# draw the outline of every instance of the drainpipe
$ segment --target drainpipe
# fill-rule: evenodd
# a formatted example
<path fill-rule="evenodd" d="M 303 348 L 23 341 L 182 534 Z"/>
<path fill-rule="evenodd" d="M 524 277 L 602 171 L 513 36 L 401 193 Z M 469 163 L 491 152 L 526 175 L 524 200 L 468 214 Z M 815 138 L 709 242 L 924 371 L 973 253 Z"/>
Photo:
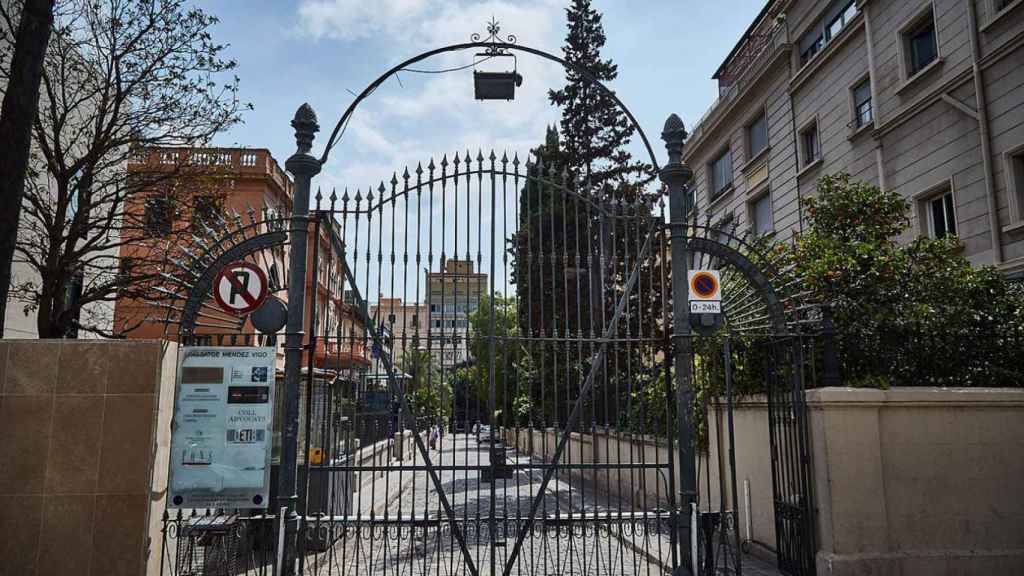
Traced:
<path fill-rule="evenodd" d="M 861 9 L 863 14 L 865 30 L 865 40 L 867 48 L 867 57 L 869 72 L 869 84 L 872 102 L 872 118 L 876 130 L 882 124 L 879 112 L 879 104 L 876 68 L 874 57 L 872 30 L 868 7 L 864 5 Z M 886 182 L 884 166 L 883 148 L 881 137 L 876 137 L 875 156 L 879 189 L 886 191 Z"/>
<path fill-rule="evenodd" d="M 993 254 L 993 264 L 997 266 L 1003 262 L 1001 235 L 998 214 L 998 204 L 994 181 L 993 164 L 991 158 L 991 148 L 987 107 L 982 72 L 980 65 L 980 46 L 976 12 L 974 0 L 966 0 L 968 15 L 968 26 L 970 34 L 972 57 L 972 69 L 976 99 L 976 106 L 987 193 L 990 232 Z"/>

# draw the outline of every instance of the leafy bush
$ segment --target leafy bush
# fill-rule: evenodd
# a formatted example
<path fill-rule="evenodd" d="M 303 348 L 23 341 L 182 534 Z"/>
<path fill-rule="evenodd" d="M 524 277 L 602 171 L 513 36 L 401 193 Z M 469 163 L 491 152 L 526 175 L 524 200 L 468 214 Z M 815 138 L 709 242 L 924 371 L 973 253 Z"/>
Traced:
<path fill-rule="evenodd" d="M 906 244 L 897 243 L 897 237 L 909 229 L 909 203 L 900 196 L 841 174 L 819 179 L 817 196 L 806 200 L 807 229 L 790 245 L 792 268 L 802 290 L 808 291 L 813 300 L 832 306 L 844 383 L 855 386 L 1019 386 L 1024 384 L 1024 292 L 991 266 L 974 268 L 961 254 L 957 238 L 918 238 Z"/>

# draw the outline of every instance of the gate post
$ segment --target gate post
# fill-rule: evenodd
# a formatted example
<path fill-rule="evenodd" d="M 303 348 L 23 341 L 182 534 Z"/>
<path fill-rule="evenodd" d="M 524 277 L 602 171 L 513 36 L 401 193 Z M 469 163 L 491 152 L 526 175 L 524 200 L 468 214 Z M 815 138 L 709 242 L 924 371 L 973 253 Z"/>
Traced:
<path fill-rule="evenodd" d="M 680 473 L 679 486 L 681 499 L 677 508 L 684 513 L 677 516 L 678 545 L 682 551 L 689 546 L 693 536 L 691 520 L 696 499 L 696 458 L 694 426 L 691 410 L 693 400 L 692 347 L 690 336 L 688 285 L 689 250 L 687 244 L 686 226 L 691 207 L 689 184 L 693 172 L 682 160 L 683 145 L 687 135 L 683 122 L 675 113 L 666 120 L 662 134 L 668 154 L 668 161 L 659 172 L 660 179 L 667 186 L 669 196 L 672 279 L 673 325 L 672 341 L 676 386 L 679 468 Z M 679 563 L 680 573 L 689 574 L 692 568 L 684 561 Z"/>
<path fill-rule="evenodd" d="M 292 212 L 290 223 L 290 242 L 286 336 L 285 341 L 285 370 L 281 452 L 277 510 L 286 509 L 284 543 L 278 561 L 285 576 L 294 574 L 299 520 L 296 512 L 297 494 L 297 447 L 299 420 L 300 385 L 304 331 L 309 199 L 312 177 L 320 172 L 321 164 L 316 158 L 309 154 L 315 134 L 319 129 L 315 113 L 308 104 L 303 104 L 296 112 L 291 124 L 294 129 L 297 146 L 296 152 L 286 160 L 285 167 L 295 178 Z"/>

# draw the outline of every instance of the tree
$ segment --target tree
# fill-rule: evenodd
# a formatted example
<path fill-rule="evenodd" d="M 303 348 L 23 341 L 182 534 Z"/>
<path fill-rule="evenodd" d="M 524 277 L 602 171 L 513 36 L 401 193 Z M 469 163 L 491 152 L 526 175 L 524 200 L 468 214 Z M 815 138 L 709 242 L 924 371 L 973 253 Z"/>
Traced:
<path fill-rule="evenodd" d="M 629 298 L 629 312 L 618 325 L 618 337 L 654 336 L 661 328 L 654 319 L 662 308 L 659 279 L 651 253 L 640 254 L 654 217 L 655 194 L 646 190 L 654 174 L 650 165 L 634 161 L 627 148 L 635 130 L 612 97 L 593 82 L 611 83 L 617 76 L 616 64 L 600 55 L 605 39 L 600 15 L 587 0 L 574 0 L 567 10 L 567 34 L 563 52 L 567 63 L 565 87 L 548 93 L 552 103 L 562 108 L 561 133 L 549 127 L 544 144 L 531 151 L 535 161 L 528 166 L 528 178 L 520 193 L 519 230 L 509 246 L 515 262 L 514 273 L 520 305 L 520 332 L 539 339 L 529 345 L 537 374 L 531 400 L 546 423 L 564 425 L 578 397 L 579 387 L 590 370 L 591 342 L 603 336 L 621 296 Z M 615 426 L 628 399 L 633 374 L 650 360 L 637 345 L 613 346 L 588 398 L 584 420 Z M 630 275 L 638 267 L 642 281 L 627 294 L 622 291 Z"/>
<path fill-rule="evenodd" d="M 428 351 L 419 349 L 410 349 L 403 354 L 399 367 L 401 371 L 410 376 L 406 384 L 406 392 L 409 396 L 414 416 L 418 419 L 426 419 L 433 423 L 447 421 L 451 414 L 452 395 L 451 386 L 441 373 L 434 360 L 433 356 Z"/>
<path fill-rule="evenodd" d="M 652 166 L 641 162 L 635 162 L 626 148 L 635 130 L 611 97 L 578 71 L 567 67 L 565 87 L 548 92 L 550 101 L 563 109 L 560 123 L 566 167 L 572 177 L 586 180 L 594 190 L 617 189 L 623 182 L 648 181 L 653 177 Z M 590 0 L 573 0 L 571 6 L 566 9 L 568 31 L 562 51 L 566 61 L 587 71 L 592 79 L 607 83 L 617 78 L 617 67 L 611 59 L 601 59 L 601 51 L 606 39 L 600 13 L 592 7 Z"/>
<path fill-rule="evenodd" d="M 851 385 L 874 386 L 902 385 L 993 386 L 1016 386 L 1024 377 L 1024 370 L 1016 351 L 1024 340 L 1024 291 L 1007 281 L 999 271 L 991 266 L 974 267 L 959 254 L 959 241 L 952 237 L 938 239 L 921 237 L 902 245 L 896 239 L 909 228 L 909 202 L 894 192 L 885 192 L 870 184 L 853 181 L 846 173 L 819 179 L 817 196 L 806 199 L 807 228 L 792 245 L 793 272 L 814 300 L 832 306 L 844 381 Z"/>
<path fill-rule="evenodd" d="M 5 316 L 25 182 L 27 176 L 33 119 L 36 115 L 39 98 L 39 91 L 46 48 L 52 30 L 54 0 L 27 0 L 21 4 L 20 17 L 14 18 L 19 3 L 0 4 L 0 15 L 6 32 L 17 31 L 13 36 L 13 47 L 7 39 L 0 57 L 0 67 L 4 75 L 0 81 L 4 86 L 3 102 L 0 111 L 0 337 L 4 335 Z M 13 52 L 8 65 L 8 51 L 12 48 Z"/>
<path fill-rule="evenodd" d="M 39 337 L 64 337 L 80 330 L 118 337 L 135 326 L 109 326 L 110 317 L 101 311 L 96 318 L 82 312 L 121 298 L 147 298 L 169 239 L 140 242 L 152 235 L 145 212 L 141 208 L 145 196 L 156 190 L 170 202 L 169 214 L 215 210 L 217 191 L 205 189 L 206 178 L 217 171 L 210 166 L 190 167 L 196 160 L 179 156 L 147 174 L 129 174 L 128 163 L 140 160 L 139 153 L 170 146 L 197 146 L 241 120 L 237 77 L 223 78 L 236 64 L 222 56 L 225 46 L 214 41 L 210 32 L 218 19 L 183 0 L 106 1 L 70 0 L 60 5 L 42 73 L 42 103 L 34 123 L 34 151 L 29 165 L 39 177 L 26 189 L 16 255 L 38 273 L 39 281 L 26 280 L 16 283 L 11 292 L 30 310 L 37 311 Z M 175 206 L 188 198 L 176 196 L 187 188 L 189 197 L 201 196 L 209 201 L 180 209 Z M 118 252 L 125 245 L 134 247 L 131 260 L 120 260 Z M 196 226 L 171 230 L 185 235 L 197 232 Z M 66 297 L 68 286 L 79 285 L 73 298 Z M 211 153 L 198 163 L 218 164 Z M 183 177 L 192 181 L 180 186 Z"/>
<path fill-rule="evenodd" d="M 492 387 L 495 399 L 494 413 L 490 416 L 515 414 L 516 410 L 513 404 L 523 387 L 529 386 L 528 378 L 531 372 L 526 364 L 528 355 L 521 342 L 513 338 L 517 334 L 518 322 L 516 297 L 504 297 L 499 294 L 492 300 L 483 296 L 477 309 L 469 315 L 468 352 L 473 363 L 466 368 L 466 379 L 480 407 L 489 407 L 482 412 L 488 414 Z M 490 375 L 493 363 L 493 381 Z M 494 351 L 492 356 L 492 335 Z M 503 423 L 491 420 L 495 424 Z"/>

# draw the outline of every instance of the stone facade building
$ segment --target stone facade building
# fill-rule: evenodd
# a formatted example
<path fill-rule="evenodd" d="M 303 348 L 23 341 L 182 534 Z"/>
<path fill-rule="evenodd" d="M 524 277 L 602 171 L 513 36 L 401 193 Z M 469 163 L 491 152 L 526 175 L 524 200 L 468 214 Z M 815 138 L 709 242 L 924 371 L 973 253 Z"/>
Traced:
<path fill-rule="evenodd" d="M 844 171 L 856 178 L 898 193 L 910 201 L 912 227 L 906 236 L 957 234 L 965 255 L 975 265 L 992 264 L 1012 276 L 1024 275 L 1024 0 L 832 0 L 770 0 L 713 76 L 721 95 L 693 128 L 686 146 L 685 159 L 694 170 L 698 211 L 714 224 L 732 221 L 755 233 L 775 232 L 784 240 L 803 228 L 802 199 L 815 193 L 815 181 L 823 175 Z"/>

